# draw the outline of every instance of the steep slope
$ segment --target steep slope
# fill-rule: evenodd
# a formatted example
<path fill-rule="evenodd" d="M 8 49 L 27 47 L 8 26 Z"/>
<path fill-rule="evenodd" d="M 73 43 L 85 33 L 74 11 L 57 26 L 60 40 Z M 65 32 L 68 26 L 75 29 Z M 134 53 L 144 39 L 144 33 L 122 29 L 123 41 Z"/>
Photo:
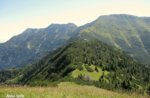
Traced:
<path fill-rule="evenodd" d="M 120 14 L 122 15 L 115 15 L 101 16 L 96 20 L 90 23 L 80 27 L 75 31 L 78 32 L 78 36 L 82 38 L 90 39 L 91 37 L 102 41 L 103 42 L 121 49 L 133 57 L 137 60 L 143 63 L 150 63 L 149 59 L 150 59 L 150 19 L 149 17 L 145 18 L 146 17 L 139 17 L 128 15 Z"/>
<path fill-rule="evenodd" d="M 144 65 L 141 65 L 137 63 L 131 58 L 126 55 L 121 51 L 115 48 L 111 47 L 96 40 L 77 40 L 62 48 L 61 48 L 54 52 L 50 54 L 37 63 L 33 65 L 25 72 L 23 72 L 21 76 L 23 76 L 18 80 L 20 84 L 39 85 L 46 85 L 50 83 L 47 81 L 58 81 L 62 79 L 67 80 L 65 79 L 73 80 L 78 82 L 81 81 L 87 84 L 89 83 L 95 85 L 99 87 L 109 88 L 113 88 L 134 89 L 138 89 L 145 90 L 148 85 L 150 82 L 150 76 L 149 78 L 150 73 L 148 68 Z"/>
<path fill-rule="evenodd" d="M 65 44 L 68 39 L 73 36 L 73 32 L 76 28 L 76 25 L 70 23 L 68 24 L 52 24 L 46 28 L 40 29 L 28 29 L 26 30 L 21 34 L 12 38 L 8 41 L 6 43 L 0 44 L 0 68 L 10 67 L 19 66 L 23 66 L 32 62 L 38 60 L 42 57 L 46 55 L 47 55 L 47 53 L 58 48 L 59 47 Z"/>

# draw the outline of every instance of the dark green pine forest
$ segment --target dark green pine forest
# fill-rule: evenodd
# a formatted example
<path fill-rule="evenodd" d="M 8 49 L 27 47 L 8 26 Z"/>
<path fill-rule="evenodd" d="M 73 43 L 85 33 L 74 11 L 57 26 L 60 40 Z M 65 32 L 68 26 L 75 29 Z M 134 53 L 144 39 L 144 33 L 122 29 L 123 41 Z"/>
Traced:
<path fill-rule="evenodd" d="M 3 79 L 3 82 L 10 84 L 15 83 L 24 85 L 37 86 L 47 86 L 51 84 L 56 84 L 56 86 L 58 82 L 65 81 L 72 81 L 80 84 L 87 85 L 94 85 L 98 87 L 109 89 L 114 90 L 112 89 L 134 90 L 143 92 L 147 92 L 150 91 L 150 73 L 149 68 L 147 65 L 143 65 L 138 63 L 130 57 L 128 56 L 122 51 L 118 49 L 111 46 L 109 46 L 97 40 L 78 39 L 71 42 L 67 45 L 58 49 L 55 51 L 46 56 L 38 62 L 32 65 L 29 65 L 22 69 L 17 69 L 13 72 L 12 77 L 6 74 L 2 77 L 8 77 Z M 0 75 L 3 75 L 3 70 L 2 72 L 1 70 Z M 19 70 L 19 73 L 14 73 Z"/>

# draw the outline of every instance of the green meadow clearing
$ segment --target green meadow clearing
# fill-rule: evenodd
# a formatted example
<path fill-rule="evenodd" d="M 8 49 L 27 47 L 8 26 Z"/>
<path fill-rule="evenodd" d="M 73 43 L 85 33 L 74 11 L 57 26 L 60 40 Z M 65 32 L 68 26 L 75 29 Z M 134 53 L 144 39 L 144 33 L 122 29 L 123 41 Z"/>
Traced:
<path fill-rule="evenodd" d="M 74 83 L 68 82 L 62 82 L 56 87 L 35 87 L 19 86 L 14 87 L 6 86 L 0 86 L 0 98 L 6 98 L 7 95 L 24 95 L 24 98 L 148 98 L 148 96 L 145 96 L 139 95 L 135 93 L 129 94 L 131 93 L 119 93 L 102 89 L 94 87 L 95 86 L 86 86 L 78 85 Z"/>

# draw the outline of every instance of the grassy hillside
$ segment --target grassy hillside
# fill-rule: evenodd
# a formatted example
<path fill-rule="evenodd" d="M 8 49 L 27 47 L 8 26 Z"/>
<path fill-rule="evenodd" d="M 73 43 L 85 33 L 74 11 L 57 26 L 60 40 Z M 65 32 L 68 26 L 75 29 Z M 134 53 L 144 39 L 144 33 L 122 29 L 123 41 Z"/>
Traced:
<path fill-rule="evenodd" d="M 8 94 L 13 95 L 20 95 L 20 94 L 24 95 L 25 98 L 148 98 L 148 96 L 144 96 L 134 93 L 119 93 L 106 90 L 94 87 L 95 86 L 84 86 L 78 85 L 74 83 L 64 82 L 65 83 L 61 83 L 56 87 L 25 87 L 27 86 L 9 87 L 1 86 L 0 89 L 0 98 L 6 98 L 7 93 Z"/>
<path fill-rule="evenodd" d="M 91 23 L 85 25 L 78 28 L 77 32 L 79 32 L 79 36 L 83 38 L 91 38 L 91 37 L 102 41 L 103 42 L 121 49 L 123 50 L 137 60 L 143 63 L 149 63 L 150 55 L 149 46 L 150 46 L 149 42 L 150 32 L 149 25 L 146 21 L 145 18 L 128 15 L 124 15 L 123 14 L 119 15 L 109 15 L 101 16 L 97 19 Z"/>

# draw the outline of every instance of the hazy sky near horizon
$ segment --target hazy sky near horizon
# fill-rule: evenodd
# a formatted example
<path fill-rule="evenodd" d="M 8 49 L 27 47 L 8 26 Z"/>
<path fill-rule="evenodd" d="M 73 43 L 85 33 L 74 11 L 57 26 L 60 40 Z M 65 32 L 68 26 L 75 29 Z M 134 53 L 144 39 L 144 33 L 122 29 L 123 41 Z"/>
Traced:
<path fill-rule="evenodd" d="M 13 36 L 23 32 L 26 28 L 41 28 L 46 27 L 52 23 L 66 23 L 71 22 L 76 24 L 77 25 L 82 25 L 88 22 L 90 22 L 94 20 L 101 15 L 116 14 L 129 14 L 139 16 L 150 16 L 150 0 L 0 0 L 0 42 L 4 42 L 6 41 Z"/>

